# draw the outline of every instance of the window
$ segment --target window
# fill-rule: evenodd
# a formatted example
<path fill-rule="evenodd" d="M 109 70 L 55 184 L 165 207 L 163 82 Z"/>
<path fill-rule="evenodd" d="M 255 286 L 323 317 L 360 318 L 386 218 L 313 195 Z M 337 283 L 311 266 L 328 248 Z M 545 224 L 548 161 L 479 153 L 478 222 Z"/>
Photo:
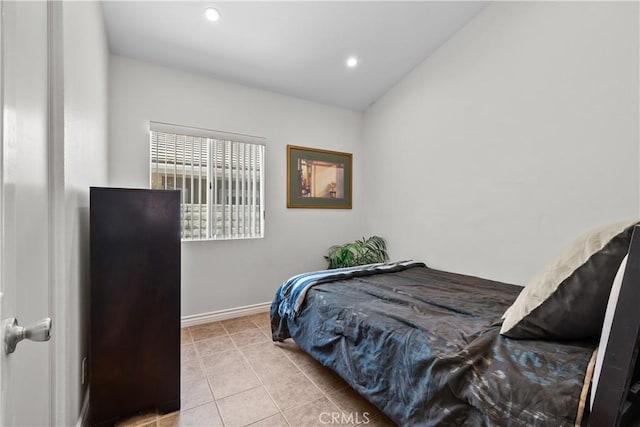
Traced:
<path fill-rule="evenodd" d="M 258 238 L 264 236 L 264 159 L 265 147 L 263 138 L 150 122 L 150 183 L 152 189 L 181 189 L 181 236 L 183 240 L 226 239 Z"/>

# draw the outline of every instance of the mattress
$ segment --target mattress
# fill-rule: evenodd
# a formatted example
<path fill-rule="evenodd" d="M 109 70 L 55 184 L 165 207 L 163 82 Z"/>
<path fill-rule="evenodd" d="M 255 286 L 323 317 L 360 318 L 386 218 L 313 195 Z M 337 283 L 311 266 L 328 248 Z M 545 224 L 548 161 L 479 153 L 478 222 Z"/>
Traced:
<path fill-rule="evenodd" d="M 401 271 L 323 283 L 309 289 L 299 312 L 281 316 L 278 312 L 281 297 L 277 295 L 271 310 L 273 339 L 279 341 L 291 338 L 308 353 L 341 376 L 349 385 L 401 426 L 462 425 L 562 426 L 580 423 L 588 390 L 596 341 L 571 342 L 515 340 L 499 336 L 502 315 L 523 288 L 517 286 L 418 266 Z"/>

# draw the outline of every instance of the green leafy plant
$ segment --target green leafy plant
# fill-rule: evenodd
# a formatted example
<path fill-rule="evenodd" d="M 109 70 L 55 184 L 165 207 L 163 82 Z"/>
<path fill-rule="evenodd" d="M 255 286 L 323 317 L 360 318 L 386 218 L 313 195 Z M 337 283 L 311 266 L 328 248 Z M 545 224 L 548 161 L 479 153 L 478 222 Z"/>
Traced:
<path fill-rule="evenodd" d="M 323 257 L 327 260 L 329 264 L 328 268 L 331 269 L 376 263 L 385 262 L 389 260 L 385 240 L 378 236 L 372 236 L 367 238 L 363 237 L 362 239 L 340 245 L 336 245 L 329 248 L 328 255 Z"/>

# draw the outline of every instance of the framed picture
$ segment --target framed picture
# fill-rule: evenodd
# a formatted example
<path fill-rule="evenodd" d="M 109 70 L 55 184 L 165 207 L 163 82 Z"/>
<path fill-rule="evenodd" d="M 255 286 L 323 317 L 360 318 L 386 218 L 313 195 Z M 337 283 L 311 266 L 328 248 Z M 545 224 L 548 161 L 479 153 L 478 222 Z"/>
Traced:
<path fill-rule="evenodd" d="M 352 153 L 347 153 L 287 145 L 287 208 L 317 208 L 352 209 Z"/>

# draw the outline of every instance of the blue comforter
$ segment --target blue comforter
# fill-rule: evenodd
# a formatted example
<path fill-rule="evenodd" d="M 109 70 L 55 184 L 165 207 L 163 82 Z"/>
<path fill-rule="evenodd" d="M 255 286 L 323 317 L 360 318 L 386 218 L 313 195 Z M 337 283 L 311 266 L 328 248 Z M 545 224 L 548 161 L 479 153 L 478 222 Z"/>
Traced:
<path fill-rule="evenodd" d="M 515 340 L 499 336 L 501 316 L 522 289 L 517 286 L 415 266 L 394 273 L 360 276 L 324 283 L 332 274 L 322 275 L 309 281 L 313 287 L 306 287 L 304 277 L 296 283 L 287 283 L 280 288 L 272 306 L 271 319 L 273 340 L 280 341 L 292 337 L 298 345 L 324 365 L 338 373 L 351 387 L 378 407 L 399 426 L 511 426 L 515 427 L 572 426 L 581 422 L 590 378 L 589 366 L 597 343 L 592 341 L 568 342 Z"/>
<path fill-rule="evenodd" d="M 385 273 L 401 271 L 410 268 L 418 266 L 425 266 L 424 263 L 409 260 L 396 262 L 371 264 L 337 269 L 325 270 L 303 273 L 292 277 L 282 284 L 276 292 L 276 296 L 272 304 L 271 312 L 277 312 L 280 318 L 294 317 L 299 313 L 308 290 L 315 285 L 357 277 L 362 277 Z"/>

